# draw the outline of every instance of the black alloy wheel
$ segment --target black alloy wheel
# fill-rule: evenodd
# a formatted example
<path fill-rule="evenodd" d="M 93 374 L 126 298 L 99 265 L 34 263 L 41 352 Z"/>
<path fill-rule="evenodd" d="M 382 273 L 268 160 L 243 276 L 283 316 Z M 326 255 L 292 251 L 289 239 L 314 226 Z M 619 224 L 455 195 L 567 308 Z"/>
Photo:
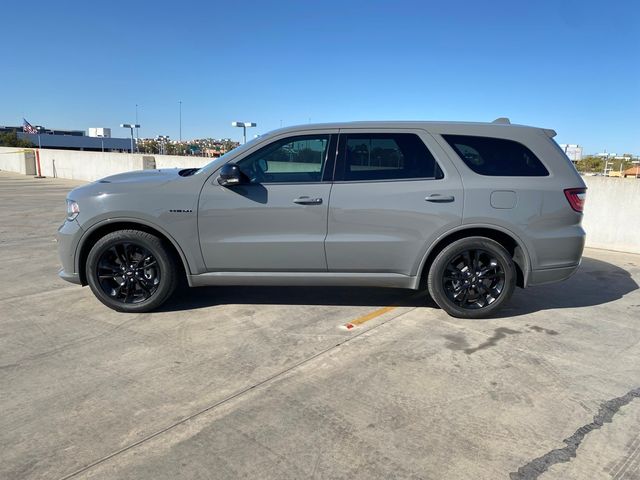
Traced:
<path fill-rule="evenodd" d="M 93 293 L 105 305 L 117 311 L 126 312 L 147 312 L 153 310 L 163 304 L 175 290 L 178 283 L 179 261 L 170 245 L 153 234 L 136 230 L 119 230 L 107 234 L 100 238 L 90 250 L 86 264 L 86 278 Z"/>
<path fill-rule="evenodd" d="M 120 242 L 114 244 L 105 250 L 99 258 L 96 272 L 99 284 L 104 292 L 116 301 L 124 303 L 139 303 L 149 299 L 156 292 L 161 281 L 161 272 L 157 261 L 149 250 L 138 244 L 127 242 Z"/>
<path fill-rule="evenodd" d="M 457 306 L 467 309 L 478 309 L 488 306 L 497 300 L 503 291 L 505 283 L 505 273 L 496 256 L 486 250 L 478 249 L 466 250 L 452 258 L 446 266 L 446 271 L 442 278 L 443 282 L 443 287 L 449 299 Z"/>
<path fill-rule="evenodd" d="M 462 318 L 485 318 L 490 316 L 509 300 L 515 288 L 517 273 L 512 257 L 502 245 L 494 240 L 483 237 L 469 237 L 455 241 L 441 250 L 432 263 L 428 276 L 428 286 L 429 294 L 438 305 L 451 316 Z"/>

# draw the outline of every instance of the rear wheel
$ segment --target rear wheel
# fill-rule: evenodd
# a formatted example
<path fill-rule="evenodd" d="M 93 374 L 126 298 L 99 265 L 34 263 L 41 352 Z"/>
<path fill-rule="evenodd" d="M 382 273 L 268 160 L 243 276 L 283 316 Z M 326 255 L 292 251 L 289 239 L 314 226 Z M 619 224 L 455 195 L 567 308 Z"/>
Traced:
<path fill-rule="evenodd" d="M 91 289 L 97 298 L 108 307 L 121 312 L 148 312 L 158 307 L 166 301 L 176 288 L 178 276 L 177 263 L 172 251 L 157 236 L 137 230 L 120 230 L 108 234 L 98 240 L 89 253 L 86 265 L 86 277 Z"/>
<path fill-rule="evenodd" d="M 443 249 L 437 256 L 431 266 L 428 277 L 428 287 L 430 295 L 437 304 L 451 316 L 463 318 L 485 318 L 491 315 L 510 299 L 516 285 L 516 270 L 512 258 L 504 247 L 495 241 L 484 237 L 470 237 L 455 241 Z"/>

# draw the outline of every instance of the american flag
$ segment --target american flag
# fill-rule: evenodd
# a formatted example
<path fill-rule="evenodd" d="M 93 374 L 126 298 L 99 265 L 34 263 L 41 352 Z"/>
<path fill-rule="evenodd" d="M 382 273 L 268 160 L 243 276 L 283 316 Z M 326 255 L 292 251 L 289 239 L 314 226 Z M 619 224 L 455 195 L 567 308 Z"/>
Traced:
<path fill-rule="evenodd" d="M 38 133 L 37 129 L 30 124 L 27 120 L 23 118 L 23 132 L 32 134 L 36 134 Z"/>

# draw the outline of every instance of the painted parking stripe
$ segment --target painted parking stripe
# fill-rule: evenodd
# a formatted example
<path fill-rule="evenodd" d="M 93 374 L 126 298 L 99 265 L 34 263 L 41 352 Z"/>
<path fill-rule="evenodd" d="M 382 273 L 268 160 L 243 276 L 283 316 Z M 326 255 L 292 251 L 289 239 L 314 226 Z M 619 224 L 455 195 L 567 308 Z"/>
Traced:
<path fill-rule="evenodd" d="M 359 317 L 341 326 L 344 329 L 349 330 L 353 329 L 357 326 L 361 325 L 368 321 L 378 317 L 388 312 L 396 309 L 398 307 L 383 307 L 367 314 Z"/>

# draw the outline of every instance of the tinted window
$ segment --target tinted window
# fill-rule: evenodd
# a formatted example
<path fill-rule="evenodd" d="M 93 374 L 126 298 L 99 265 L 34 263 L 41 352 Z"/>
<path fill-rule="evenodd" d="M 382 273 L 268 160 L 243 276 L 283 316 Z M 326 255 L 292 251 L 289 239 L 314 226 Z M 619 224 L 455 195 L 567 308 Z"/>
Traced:
<path fill-rule="evenodd" d="M 548 176 L 548 171 L 532 151 L 521 143 L 510 140 L 486 137 L 451 135 L 443 135 L 443 137 L 456 152 L 469 168 L 478 174 L 490 176 Z"/>
<path fill-rule="evenodd" d="M 425 178 L 442 178 L 442 174 L 434 158 L 420 138 L 414 134 L 397 133 L 399 134 L 347 134 L 341 135 L 341 163 L 342 179 L 347 181 L 368 180 L 383 180 Z"/>
<path fill-rule="evenodd" d="M 250 178 L 252 183 L 293 182 L 317 182 L 321 181 L 323 167 L 325 162 L 330 135 L 311 135 L 291 137 L 274 142 L 241 160 L 236 163 L 243 172 Z"/>

